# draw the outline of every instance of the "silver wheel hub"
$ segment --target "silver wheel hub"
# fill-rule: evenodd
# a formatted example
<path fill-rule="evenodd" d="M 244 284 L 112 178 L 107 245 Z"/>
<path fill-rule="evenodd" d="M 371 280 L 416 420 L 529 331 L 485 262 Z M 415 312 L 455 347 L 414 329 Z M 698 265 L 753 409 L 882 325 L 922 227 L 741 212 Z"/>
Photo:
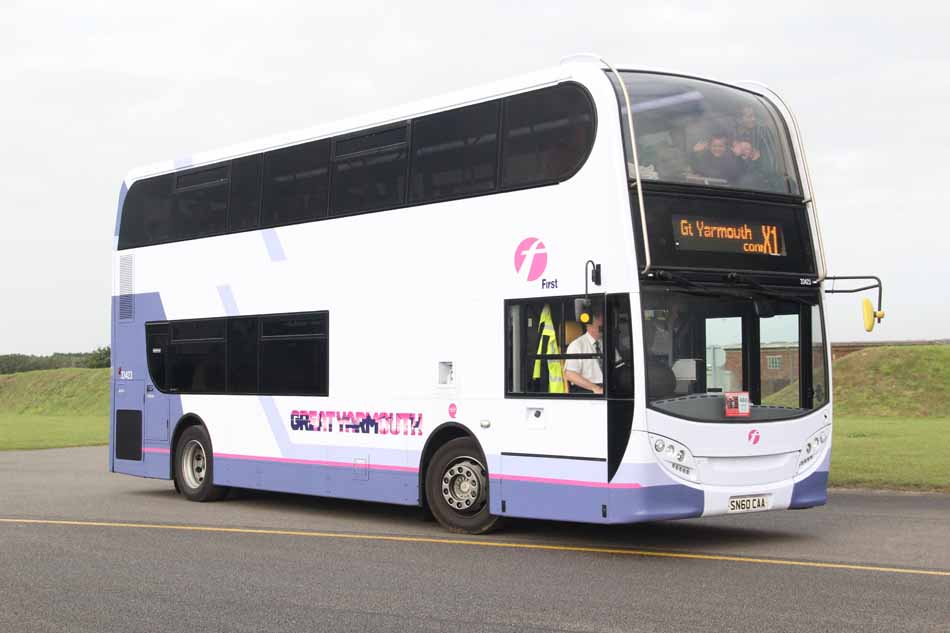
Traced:
<path fill-rule="evenodd" d="M 208 463 L 207 456 L 204 447 L 196 440 L 191 440 L 185 445 L 182 456 L 182 474 L 185 481 L 184 482 L 189 488 L 196 489 L 201 486 L 207 473 Z"/>
<path fill-rule="evenodd" d="M 481 509 L 484 504 L 487 491 L 486 471 L 482 465 L 475 459 L 471 457 L 461 457 L 452 461 L 443 474 L 441 481 L 442 494 L 445 501 L 454 511 L 465 514 L 472 514 Z"/>

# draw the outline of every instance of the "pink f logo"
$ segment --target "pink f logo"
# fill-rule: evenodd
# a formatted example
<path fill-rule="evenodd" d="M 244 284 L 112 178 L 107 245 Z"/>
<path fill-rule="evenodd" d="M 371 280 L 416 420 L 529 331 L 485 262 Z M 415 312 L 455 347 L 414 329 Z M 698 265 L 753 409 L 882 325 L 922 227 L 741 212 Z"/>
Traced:
<path fill-rule="evenodd" d="M 517 247 L 514 258 L 515 270 L 528 281 L 533 281 L 539 278 L 543 273 L 546 267 L 547 261 L 547 255 L 545 246 L 543 242 L 536 238 L 531 237 L 523 240 Z"/>
<path fill-rule="evenodd" d="M 747 438 L 749 442 L 753 445 L 757 445 L 760 440 L 760 434 L 757 429 L 753 429 L 749 431 Z"/>

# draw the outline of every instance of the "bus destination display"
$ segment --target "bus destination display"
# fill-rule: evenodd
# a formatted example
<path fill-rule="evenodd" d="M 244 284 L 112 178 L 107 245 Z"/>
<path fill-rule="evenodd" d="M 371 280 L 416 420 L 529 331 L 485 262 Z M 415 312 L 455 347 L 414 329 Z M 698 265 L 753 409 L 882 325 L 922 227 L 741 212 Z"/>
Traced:
<path fill-rule="evenodd" d="M 732 222 L 698 216 L 672 215 L 675 248 L 679 250 L 745 254 L 757 254 L 777 256 L 786 256 L 785 240 L 780 225 L 749 222 Z"/>

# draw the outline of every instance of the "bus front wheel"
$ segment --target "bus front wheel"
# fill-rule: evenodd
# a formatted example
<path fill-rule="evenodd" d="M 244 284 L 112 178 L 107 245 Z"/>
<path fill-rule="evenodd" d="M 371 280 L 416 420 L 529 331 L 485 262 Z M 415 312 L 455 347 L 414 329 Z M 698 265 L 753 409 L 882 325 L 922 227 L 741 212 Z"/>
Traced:
<path fill-rule="evenodd" d="M 489 479 L 484 457 L 473 439 L 465 437 L 449 441 L 436 451 L 427 469 L 425 491 L 429 508 L 436 519 L 443 527 L 452 532 L 474 534 L 486 533 L 493 529 L 500 518 L 489 513 L 488 493 Z"/>
<path fill-rule="evenodd" d="M 184 430 L 178 440 L 175 457 L 175 482 L 179 490 L 188 500 L 202 502 L 219 500 L 227 494 L 227 488 L 213 485 L 213 457 L 210 438 L 204 426 L 196 425 Z"/>

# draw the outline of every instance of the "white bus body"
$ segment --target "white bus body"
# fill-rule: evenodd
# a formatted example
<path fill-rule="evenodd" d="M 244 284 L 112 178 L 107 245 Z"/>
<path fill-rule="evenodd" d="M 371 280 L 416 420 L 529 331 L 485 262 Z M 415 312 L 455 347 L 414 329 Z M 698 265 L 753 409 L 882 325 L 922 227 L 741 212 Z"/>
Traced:
<path fill-rule="evenodd" d="M 209 484 L 413 505 L 427 503 L 424 473 L 438 449 L 451 439 L 469 437 L 481 452 L 472 459 L 485 470 L 459 489 L 474 494 L 490 515 L 610 523 L 705 516 L 741 511 L 815 506 L 824 503 L 830 456 L 830 384 L 823 404 L 781 420 L 696 421 L 648 407 L 643 318 L 632 318 L 633 397 L 627 401 L 629 439 L 616 458 L 608 455 L 608 398 L 510 392 L 506 364 L 508 301 L 621 294 L 629 297 L 631 314 L 642 315 L 640 270 L 635 235 L 640 218 L 629 180 L 617 91 L 601 65 L 575 61 L 525 77 L 263 142 L 200 155 L 132 172 L 123 184 L 116 227 L 113 298 L 113 403 L 109 468 L 117 473 L 182 481 L 180 437 L 190 425 L 206 429 L 204 474 L 214 473 Z M 597 134 L 580 170 L 561 182 L 391 209 L 122 249 L 119 237 L 126 194 L 138 181 L 514 95 L 567 82 L 583 87 L 595 107 Z M 188 320 L 321 312 L 327 351 L 327 396 L 164 392 L 149 371 L 148 353 L 164 353 L 146 339 L 146 324 Z M 587 260 L 600 264 L 602 284 L 589 283 Z M 450 515 L 447 527 L 480 532 L 489 523 L 453 523 Z M 535 279 L 530 269 L 537 257 L 543 271 Z M 821 342 L 821 364 L 827 363 L 827 346 Z"/>

